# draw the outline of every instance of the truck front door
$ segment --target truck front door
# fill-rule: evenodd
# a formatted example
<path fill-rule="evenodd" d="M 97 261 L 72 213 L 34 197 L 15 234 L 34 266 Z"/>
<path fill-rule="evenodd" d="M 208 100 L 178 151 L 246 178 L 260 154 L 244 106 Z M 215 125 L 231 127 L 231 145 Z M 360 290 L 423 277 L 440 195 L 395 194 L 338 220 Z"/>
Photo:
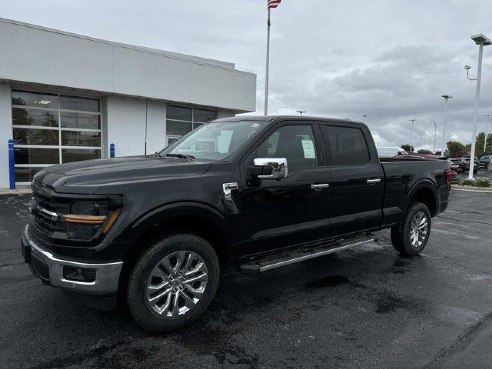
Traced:
<path fill-rule="evenodd" d="M 320 134 L 314 134 L 320 130 L 316 123 L 306 122 L 281 122 L 247 157 L 244 164 L 245 184 L 234 195 L 234 200 L 237 204 L 240 215 L 236 218 L 239 223 L 235 225 L 237 236 L 242 241 L 238 248 L 239 254 L 260 253 L 303 243 L 320 237 L 320 233 L 325 232 L 329 221 L 326 209 L 329 200 L 328 187 L 330 180 L 330 169 L 319 159 L 322 145 Z M 252 166 L 255 158 L 287 158 L 288 176 L 278 181 L 270 179 L 255 180 L 248 172 L 248 167 Z"/>

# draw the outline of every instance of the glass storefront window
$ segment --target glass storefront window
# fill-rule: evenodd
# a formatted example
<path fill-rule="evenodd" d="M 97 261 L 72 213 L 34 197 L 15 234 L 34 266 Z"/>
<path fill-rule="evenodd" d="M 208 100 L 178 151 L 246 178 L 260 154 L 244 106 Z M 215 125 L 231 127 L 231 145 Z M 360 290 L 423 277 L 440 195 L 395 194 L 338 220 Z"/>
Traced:
<path fill-rule="evenodd" d="M 99 112 L 100 109 L 99 104 L 99 100 L 95 99 L 86 98 L 69 96 L 60 96 L 60 109 L 72 110 L 92 112 Z"/>
<path fill-rule="evenodd" d="M 191 131 L 192 129 L 192 123 L 190 122 L 185 122 L 169 121 L 168 119 L 166 126 L 166 134 L 170 136 L 182 136 Z"/>
<path fill-rule="evenodd" d="M 13 128 L 13 138 L 16 145 L 59 145 L 59 134 L 58 130 L 54 129 L 37 129 Z"/>
<path fill-rule="evenodd" d="M 22 91 L 12 91 L 12 105 L 27 106 L 43 108 L 59 108 L 59 96 L 55 94 L 49 94 L 37 93 Z"/>
<path fill-rule="evenodd" d="M 100 103 L 98 99 L 25 91 L 13 90 L 11 94 L 12 98 L 12 113 L 13 135 L 15 147 L 16 183 L 31 182 L 33 175 L 43 168 L 53 164 L 58 164 L 76 161 L 101 158 L 102 135 L 101 124 Z"/>
<path fill-rule="evenodd" d="M 187 108 L 174 106 L 167 106 L 166 111 L 166 118 L 171 120 L 192 121 L 192 110 L 191 108 Z"/>
<path fill-rule="evenodd" d="M 198 109 L 194 109 L 193 112 L 193 116 L 194 122 L 201 122 L 206 123 L 212 120 L 216 119 L 216 113 L 215 111 L 211 111 Z"/>
<path fill-rule="evenodd" d="M 58 164 L 60 161 L 58 148 L 53 149 L 43 148 L 15 148 L 15 164 Z"/>
<path fill-rule="evenodd" d="M 16 167 L 15 170 L 16 182 L 31 182 L 33 178 L 36 173 L 43 169 L 42 167 Z"/>
<path fill-rule="evenodd" d="M 101 136 L 100 132 L 75 131 L 61 131 L 62 139 L 62 146 L 80 146 L 97 147 L 101 147 Z"/>
<path fill-rule="evenodd" d="M 216 119 L 216 113 L 215 111 L 200 109 L 175 106 L 166 106 L 166 142 L 170 144 L 189 132 L 212 120 Z"/>
<path fill-rule="evenodd" d="M 52 127 L 58 127 L 58 111 L 54 110 L 40 110 L 32 108 L 12 108 L 12 117 L 13 125 L 39 126 Z"/>
<path fill-rule="evenodd" d="M 97 159 L 101 157 L 101 149 L 62 149 L 62 162 L 67 163 L 85 160 Z"/>
<path fill-rule="evenodd" d="M 100 116 L 96 114 L 92 114 L 71 112 L 66 112 L 62 111 L 60 114 L 61 116 L 61 127 L 64 128 L 92 129 L 97 130 L 101 129 L 100 122 Z"/>

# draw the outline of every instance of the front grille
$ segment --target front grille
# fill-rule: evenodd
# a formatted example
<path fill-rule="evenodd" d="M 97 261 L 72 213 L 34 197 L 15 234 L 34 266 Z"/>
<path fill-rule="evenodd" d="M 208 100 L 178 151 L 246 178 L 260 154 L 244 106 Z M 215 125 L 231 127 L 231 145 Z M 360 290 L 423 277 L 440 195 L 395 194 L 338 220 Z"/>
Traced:
<path fill-rule="evenodd" d="M 68 202 L 61 200 L 56 200 L 52 191 L 38 184 L 33 184 L 33 197 L 31 205 L 32 212 L 29 218 L 29 229 L 31 234 L 35 239 L 44 243 L 49 244 L 55 233 L 66 233 L 66 224 L 48 213 L 67 214 Z"/>

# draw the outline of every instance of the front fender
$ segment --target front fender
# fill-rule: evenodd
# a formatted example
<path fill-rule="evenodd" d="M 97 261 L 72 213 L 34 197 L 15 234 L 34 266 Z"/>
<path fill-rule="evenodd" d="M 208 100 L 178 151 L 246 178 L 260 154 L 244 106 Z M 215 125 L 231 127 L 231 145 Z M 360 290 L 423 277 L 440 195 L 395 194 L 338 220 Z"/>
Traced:
<path fill-rule="evenodd" d="M 181 216 L 190 216 L 202 218 L 213 223 L 216 227 L 220 229 L 227 242 L 229 242 L 230 228 L 225 217 L 220 211 L 209 205 L 197 202 L 193 202 L 179 202 L 163 205 L 153 209 L 139 217 L 136 221 L 131 224 L 124 233 L 124 239 L 130 239 L 133 243 L 158 223 L 165 221 L 169 219 Z"/>

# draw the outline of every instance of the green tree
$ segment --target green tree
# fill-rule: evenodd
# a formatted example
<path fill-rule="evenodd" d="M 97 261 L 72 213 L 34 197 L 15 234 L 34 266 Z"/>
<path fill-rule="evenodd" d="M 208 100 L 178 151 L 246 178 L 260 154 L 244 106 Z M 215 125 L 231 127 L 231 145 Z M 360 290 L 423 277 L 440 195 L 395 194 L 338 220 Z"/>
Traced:
<path fill-rule="evenodd" d="M 492 135 L 490 132 L 487 136 L 487 139 L 485 151 L 488 153 L 492 153 Z"/>
<path fill-rule="evenodd" d="M 48 112 L 46 112 L 45 115 L 45 120 L 43 125 L 45 126 L 52 127 L 57 127 L 58 125 L 57 121 L 54 116 L 54 115 Z"/>
<path fill-rule="evenodd" d="M 480 132 L 477 136 L 476 138 L 475 149 L 475 156 L 478 157 L 483 154 L 484 150 L 485 138 L 485 134 L 484 132 Z"/>
<path fill-rule="evenodd" d="M 419 154 L 434 154 L 429 150 L 421 149 L 416 152 Z"/>
<path fill-rule="evenodd" d="M 413 152 L 414 148 L 409 144 L 404 144 L 400 146 L 402 147 L 401 148 L 406 151 L 410 153 L 411 152 Z"/>
<path fill-rule="evenodd" d="M 13 124 L 16 125 L 31 125 L 33 121 L 33 120 L 29 115 L 28 111 L 24 109 L 20 108 L 14 108 L 12 111 L 12 116 Z M 23 99 L 14 97 L 13 99 L 12 97 L 12 105 L 25 105 L 25 103 Z"/>
<path fill-rule="evenodd" d="M 449 152 L 450 155 L 454 155 L 466 152 L 466 146 L 460 142 L 456 141 L 451 141 L 447 142 L 447 148 Z"/>

